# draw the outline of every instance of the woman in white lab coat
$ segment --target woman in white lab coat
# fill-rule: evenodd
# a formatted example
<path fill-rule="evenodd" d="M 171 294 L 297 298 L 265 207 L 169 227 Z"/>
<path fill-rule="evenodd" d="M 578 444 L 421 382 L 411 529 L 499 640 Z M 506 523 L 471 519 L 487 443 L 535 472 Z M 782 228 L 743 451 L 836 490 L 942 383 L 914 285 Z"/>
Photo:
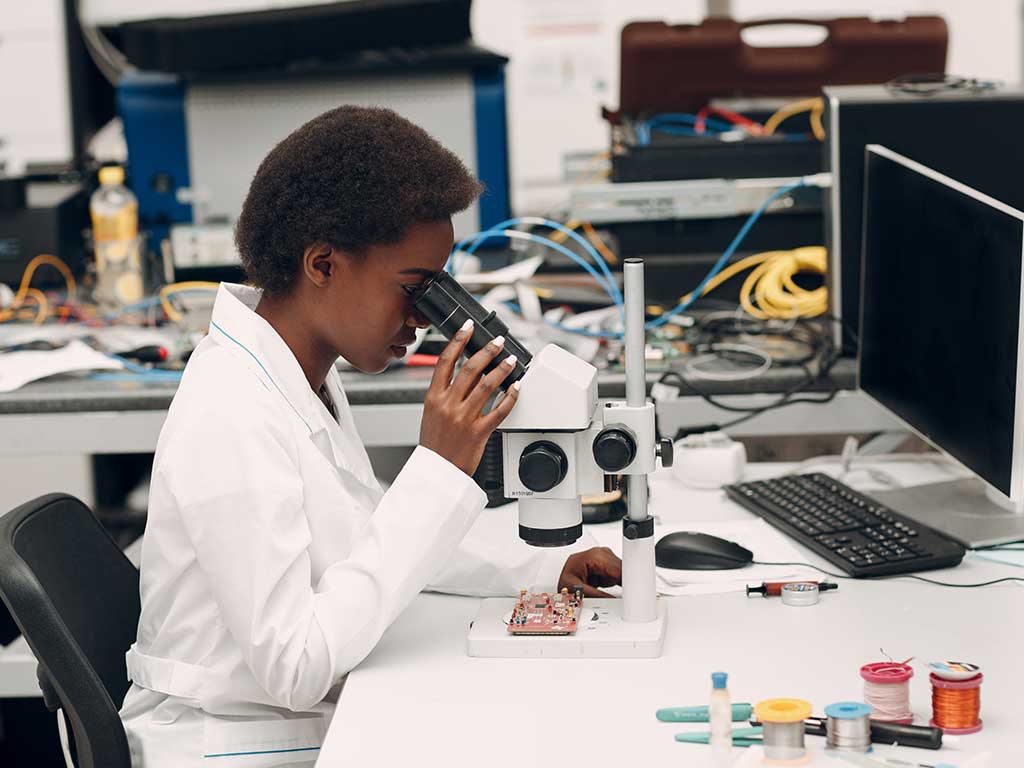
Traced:
<path fill-rule="evenodd" d="M 404 353 L 421 321 L 412 311 L 406 290 L 443 268 L 454 239 L 451 216 L 469 206 L 481 189 L 459 160 L 420 129 L 388 110 L 341 107 L 310 121 L 275 147 L 257 170 L 238 223 L 237 244 L 252 287 L 223 285 L 217 295 L 209 331 L 190 359 L 157 444 L 141 569 L 142 610 L 137 641 L 126 656 L 132 683 L 121 711 L 136 767 L 159 768 L 310 765 L 316 760 L 343 677 L 370 652 L 388 626 L 423 587 L 473 594 L 513 594 L 517 588 L 586 582 L 589 592 L 621 580 L 620 563 L 608 550 L 593 549 L 570 554 L 525 548 L 514 541 L 463 540 L 485 505 L 485 496 L 471 479 L 489 435 L 516 403 L 515 387 L 487 414 L 485 404 L 510 367 L 479 375 L 499 349 L 486 347 L 455 372 L 468 333 L 454 339 L 442 354 L 425 399 L 419 445 L 386 493 L 373 474 L 334 365 L 339 355 L 364 372 L 378 372 Z"/>

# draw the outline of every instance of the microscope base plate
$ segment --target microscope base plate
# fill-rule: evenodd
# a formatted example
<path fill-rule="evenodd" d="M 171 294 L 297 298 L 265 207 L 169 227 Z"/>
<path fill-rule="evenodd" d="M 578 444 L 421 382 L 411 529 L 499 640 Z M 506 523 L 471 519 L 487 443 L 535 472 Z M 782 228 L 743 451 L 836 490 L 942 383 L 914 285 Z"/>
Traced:
<path fill-rule="evenodd" d="M 468 656 L 490 658 L 655 658 L 661 656 L 666 624 L 666 600 L 657 599 L 657 617 L 655 621 L 644 623 L 627 623 L 621 618 L 622 599 L 585 598 L 575 634 L 556 636 L 518 636 L 509 634 L 505 621 L 515 603 L 514 598 L 491 598 L 483 600 L 467 637 Z"/>

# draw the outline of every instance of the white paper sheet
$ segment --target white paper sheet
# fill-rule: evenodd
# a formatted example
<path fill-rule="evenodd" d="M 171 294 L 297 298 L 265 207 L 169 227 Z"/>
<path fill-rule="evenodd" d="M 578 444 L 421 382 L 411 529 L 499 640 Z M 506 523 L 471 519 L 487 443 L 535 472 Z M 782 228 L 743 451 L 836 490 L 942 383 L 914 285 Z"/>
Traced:
<path fill-rule="evenodd" d="M 490 272 L 483 273 L 464 272 L 460 270 L 456 272 L 455 277 L 462 284 L 466 286 L 482 286 L 509 285 L 532 277 L 543 262 L 543 257 L 535 256 Z M 462 257 L 457 255 L 456 259 Z"/>
<path fill-rule="evenodd" d="M 101 370 L 119 370 L 124 367 L 121 363 L 77 340 L 72 340 L 64 347 L 54 350 L 9 352 L 0 354 L 0 392 L 11 392 L 30 382 L 61 373 Z"/>

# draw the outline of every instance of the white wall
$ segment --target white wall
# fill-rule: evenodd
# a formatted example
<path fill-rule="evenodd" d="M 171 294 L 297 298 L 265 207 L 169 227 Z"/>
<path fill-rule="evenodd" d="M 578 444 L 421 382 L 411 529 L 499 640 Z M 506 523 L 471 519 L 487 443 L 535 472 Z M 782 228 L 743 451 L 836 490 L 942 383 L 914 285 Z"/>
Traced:
<path fill-rule="evenodd" d="M 61 454 L 50 454 L 39 456 L 7 456 L 0 458 L 0 516 L 17 506 L 44 494 L 58 492 L 68 493 L 80 499 L 91 508 L 95 508 L 95 492 L 91 457 L 87 455 Z"/>
<path fill-rule="evenodd" d="M 22 173 L 26 164 L 66 163 L 71 160 L 73 152 L 63 6 L 60 0 L 35 0 L 27 4 L 9 0 L 0 0 L 0 172 Z"/>

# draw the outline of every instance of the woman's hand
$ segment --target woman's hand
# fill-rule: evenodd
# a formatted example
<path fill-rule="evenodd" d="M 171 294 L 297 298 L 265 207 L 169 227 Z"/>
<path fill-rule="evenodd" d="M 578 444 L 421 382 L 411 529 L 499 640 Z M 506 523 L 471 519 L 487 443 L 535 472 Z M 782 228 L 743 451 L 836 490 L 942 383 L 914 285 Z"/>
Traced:
<path fill-rule="evenodd" d="M 501 351 L 504 343 L 503 336 L 495 339 L 471 357 L 452 380 L 455 366 L 472 334 L 473 322 L 468 320 L 448 344 L 440 356 L 424 402 L 419 444 L 430 449 L 470 475 L 476 470 L 488 438 L 513 408 L 519 393 L 519 382 L 514 383 L 495 407 L 484 415 L 483 409 L 500 384 L 515 369 L 515 357 L 511 355 L 487 375 L 481 376 L 482 372 Z"/>
<path fill-rule="evenodd" d="M 611 549 L 604 547 L 595 547 L 569 556 L 562 570 L 557 587 L 558 592 L 564 587 L 571 591 L 576 585 L 582 585 L 585 597 L 611 597 L 598 587 L 604 587 L 621 585 L 622 577 L 622 561 Z"/>

